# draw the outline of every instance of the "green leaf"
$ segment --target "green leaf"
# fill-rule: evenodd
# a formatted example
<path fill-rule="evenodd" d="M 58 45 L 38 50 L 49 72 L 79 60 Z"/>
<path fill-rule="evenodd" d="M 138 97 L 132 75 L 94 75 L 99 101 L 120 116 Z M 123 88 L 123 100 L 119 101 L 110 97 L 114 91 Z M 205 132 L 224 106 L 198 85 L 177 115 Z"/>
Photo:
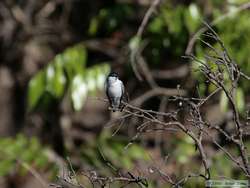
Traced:
<path fill-rule="evenodd" d="M 80 44 L 73 47 L 67 49 L 59 58 L 62 58 L 63 66 L 66 71 L 67 74 L 70 79 L 75 75 L 78 74 L 83 74 L 83 73 L 85 69 L 87 58 L 87 53 L 86 48 L 82 45 Z"/>
<path fill-rule="evenodd" d="M 99 19 L 98 21 L 97 17 L 93 17 L 90 22 L 90 24 L 88 30 L 89 35 L 93 36 L 94 34 L 95 36 L 98 30 L 99 24 Z"/>
<path fill-rule="evenodd" d="M 184 31 L 182 30 L 183 24 L 183 18 L 184 7 L 182 6 L 178 6 L 174 8 L 174 11 L 172 6 L 166 9 L 163 9 L 163 17 L 166 24 L 168 28 L 168 32 L 175 35 L 180 35 L 181 37 L 180 33 Z"/>
<path fill-rule="evenodd" d="M 153 33 L 156 33 L 161 34 L 163 31 L 164 27 L 164 23 L 162 19 L 163 18 L 157 17 L 153 20 L 153 21 L 149 23 L 148 30 Z"/>
<path fill-rule="evenodd" d="M 85 74 L 86 82 L 88 86 L 88 91 L 92 93 L 90 94 L 96 94 L 97 89 L 98 90 L 102 90 L 104 88 L 104 84 L 107 76 L 110 71 L 110 68 L 108 64 L 101 64 L 88 68 L 85 72 Z"/>
<path fill-rule="evenodd" d="M 96 73 L 95 68 L 88 68 L 90 69 L 86 70 L 85 74 L 85 78 L 88 89 L 88 90 L 91 94 L 95 94 L 97 88 L 96 79 Z"/>
<path fill-rule="evenodd" d="M 80 110 L 84 104 L 85 101 L 87 97 L 88 90 L 88 86 L 85 81 L 83 77 L 81 77 L 83 76 L 78 74 L 73 78 L 71 92 L 71 97 L 74 109 L 76 110 Z"/>
<path fill-rule="evenodd" d="M 96 73 L 96 82 L 97 82 L 96 84 L 98 89 L 102 90 L 104 88 L 104 84 L 107 76 L 110 71 L 110 67 L 109 64 L 105 63 L 97 66 L 96 67 L 95 69 Z"/>
<path fill-rule="evenodd" d="M 184 15 L 185 23 L 185 24 L 188 29 L 190 33 L 194 33 L 198 28 L 200 25 L 201 15 L 199 10 L 196 4 L 192 3 L 193 4 L 190 4 L 187 11 L 186 10 Z"/>
<path fill-rule="evenodd" d="M 191 157 L 195 155 L 194 141 L 189 137 L 188 136 L 184 136 L 182 140 L 178 143 L 177 150 L 175 151 L 177 158 L 176 158 L 178 162 L 184 164 L 188 162 Z"/>
<path fill-rule="evenodd" d="M 48 160 L 46 156 L 44 155 L 40 155 L 36 157 L 34 163 L 38 168 L 41 168 L 47 165 L 48 164 Z"/>
<path fill-rule="evenodd" d="M 245 107 L 245 98 L 243 90 L 241 88 L 237 88 L 236 93 L 236 106 L 240 113 L 244 113 Z"/>
<path fill-rule="evenodd" d="M 227 112 L 228 108 L 228 99 L 225 93 L 223 92 L 221 92 L 220 101 L 220 108 L 222 112 Z"/>
<path fill-rule="evenodd" d="M 37 75 L 30 80 L 28 87 L 28 109 L 30 110 L 34 108 L 38 104 L 39 100 L 42 96 L 45 90 L 45 84 L 46 82 L 45 75 L 44 71 L 40 71 Z"/>
<path fill-rule="evenodd" d="M 208 86 L 208 90 L 210 94 L 211 93 L 217 89 L 217 86 L 212 83 L 211 82 Z"/>
<path fill-rule="evenodd" d="M 6 160 L 0 160 L 0 177 L 3 176 L 4 176 L 10 173 L 10 172 L 14 167 L 14 161 L 9 159 L 4 159 Z"/>
<path fill-rule="evenodd" d="M 65 77 L 62 65 L 62 64 L 58 59 L 60 58 L 56 58 L 54 64 L 50 64 L 47 68 L 46 73 L 46 90 L 51 93 L 54 97 L 58 98 L 62 97 L 62 96 L 64 93 L 66 81 L 66 77 Z"/>
<path fill-rule="evenodd" d="M 131 51 L 137 51 L 139 48 L 141 42 L 141 38 L 137 36 L 135 36 L 131 38 L 129 42 L 129 47 Z"/>
<path fill-rule="evenodd" d="M 132 168 L 133 164 L 132 160 L 129 158 L 125 156 L 121 157 L 120 156 L 119 163 L 121 163 L 123 167 L 130 170 Z M 118 161 L 118 158 L 117 159 Z"/>
<path fill-rule="evenodd" d="M 24 162 L 29 162 L 29 163 L 33 161 L 36 157 L 32 150 L 30 148 L 28 149 L 23 151 L 20 156 L 21 160 L 26 161 Z"/>
<path fill-rule="evenodd" d="M 149 160 L 149 158 L 146 153 L 144 149 L 143 148 L 138 146 L 139 145 L 132 144 L 134 145 L 132 145 L 128 148 L 129 152 L 128 150 L 128 155 L 133 159 L 140 159 Z"/>

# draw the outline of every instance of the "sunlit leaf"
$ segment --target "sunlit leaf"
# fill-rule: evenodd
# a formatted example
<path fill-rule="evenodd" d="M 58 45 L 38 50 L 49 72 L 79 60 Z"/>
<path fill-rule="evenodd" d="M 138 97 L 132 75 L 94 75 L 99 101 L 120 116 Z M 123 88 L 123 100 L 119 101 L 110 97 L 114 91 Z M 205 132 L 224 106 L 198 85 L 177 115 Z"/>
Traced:
<path fill-rule="evenodd" d="M 107 76 L 110 71 L 110 67 L 107 63 L 103 63 L 105 64 L 102 64 L 96 67 L 96 76 L 97 88 L 101 90 L 102 89 L 104 88 L 104 84 Z"/>
<path fill-rule="evenodd" d="M 76 74 L 82 74 L 84 71 L 86 65 L 87 57 L 87 53 L 86 49 L 82 44 L 69 48 L 61 55 L 62 61 L 64 65 L 63 66 L 65 69 L 69 78 L 75 77 L 73 76 Z"/>
<path fill-rule="evenodd" d="M 169 7 L 169 8 L 163 10 L 163 15 L 162 13 L 165 22 L 167 26 L 169 33 L 176 35 L 180 34 L 182 32 L 183 22 L 183 18 L 182 18 L 184 10 L 183 6 L 178 6 L 173 9 Z"/>
<path fill-rule="evenodd" d="M 188 162 L 193 155 L 194 157 L 195 153 L 194 142 L 190 137 L 186 136 L 184 136 L 183 140 L 180 140 L 182 141 L 178 143 L 178 146 L 175 152 L 177 157 L 177 161 L 180 163 L 184 164 Z"/>
<path fill-rule="evenodd" d="M 88 87 L 85 80 L 84 79 L 81 75 L 77 75 L 73 78 L 71 92 L 71 97 L 74 109 L 76 110 L 80 110 L 84 104 L 85 101 L 87 96 L 88 91 Z"/>
<path fill-rule="evenodd" d="M 131 51 L 135 51 L 138 50 L 139 47 L 141 42 L 141 38 L 136 36 L 132 38 L 131 38 L 129 42 L 129 47 Z"/>
<path fill-rule="evenodd" d="M 243 90 L 241 88 L 237 88 L 236 93 L 236 103 L 237 109 L 238 109 L 240 113 L 243 113 L 245 109 L 245 98 Z"/>
<path fill-rule="evenodd" d="M 220 98 L 220 108 L 222 112 L 226 112 L 228 109 L 228 99 L 225 93 L 223 92 L 222 91 Z"/>
<path fill-rule="evenodd" d="M 95 93 L 97 87 L 96 82 L 96 73 L 95 68 L 89 68 L 85 73 L 85 79 L 87 84 L 88 90 L 89 92 L 93 94 L 94 93 Z"/>
<path fill-rule="evenodd" d="M 121 157 L 120 157 L 119 161 L 122 165 L 123 167 L 130 170 L 132 168 L 133 164 L 132 160 L 129 158 L 125 156 Z"/>
<path fill-rule="evenodd" d="M 164 24 L 163 20 L 159 17 L 157 17 L 151 22 L 150 23 L 148 27 L 148 30 L 153 33 L 157 33 L 161 34 L 159 33 L 163 32 Z"/>
<path fill-rule="evenodd" d="M 46 84 L 45 73 L 42 71 L 41 71 L 34 77 L 30 80 L 28 88 L 28 107 L 29 109 L 33 109 L 37 104 L 39 100 L 42 96 L 44 92 L 46 87 L 45 82 Z"/>
<path fill-rule="evenodd" d="M 198 28 L 200 24 L 202 17 L 201 19 L 201 15 L 198 8 L 196 4 L 192 3 L 193 4 L 190 4 L 187 10 L 184 15 L 185 20 L 185 24 L 187 27 L 190 33 L 194 33 Z"/>
<path fill-rule="evenodd" d="M 92 36 L 96 34 L 98 30 L 99 22 L 97 18 L 95 17 L 91 19 L 88 31 L 89 35 L 93 35 Z"/>
<path fill-rule="evenodd" d="M 128 155 L 133 159 L 139 159 L 148 160 L 149 158 L 145 150 L 137 145 L 134 144 L 128 148 Z"/>
<path fill-rule="evenodd" d="M 46 90 L 51 93 L 51 94 L 57 98 L 59 98 L 63 95 L 65 87 L 66 81 L 66 77 L 65 77 L 62 65 L 60 61 L 56 61 L 54 64 L 50 64 L 47 68 L 46 73 Z"/>
<path fill-rule="evenodd" d="M 8 159 L 4 159 L 6 160 L 0 160 L 0 177 L 3 176 L 4 176 L 10 173 L 13 168 L 14 170 L 14 167 L 13 162 L 15 161 Z"/>

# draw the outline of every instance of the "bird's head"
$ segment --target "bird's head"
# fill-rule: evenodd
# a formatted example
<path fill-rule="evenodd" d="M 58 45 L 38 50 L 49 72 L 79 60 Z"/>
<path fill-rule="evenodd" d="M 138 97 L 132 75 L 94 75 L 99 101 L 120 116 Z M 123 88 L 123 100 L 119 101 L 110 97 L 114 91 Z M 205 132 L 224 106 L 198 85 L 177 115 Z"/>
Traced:
<path fill-rule="evenodd" d="M 113 82 L 117 81 L 118 77 L 119 78 L 117 73 L 113 72 L 112 72 L 108 75 L 107 80 L 109 83 L 113 83 Z"/>

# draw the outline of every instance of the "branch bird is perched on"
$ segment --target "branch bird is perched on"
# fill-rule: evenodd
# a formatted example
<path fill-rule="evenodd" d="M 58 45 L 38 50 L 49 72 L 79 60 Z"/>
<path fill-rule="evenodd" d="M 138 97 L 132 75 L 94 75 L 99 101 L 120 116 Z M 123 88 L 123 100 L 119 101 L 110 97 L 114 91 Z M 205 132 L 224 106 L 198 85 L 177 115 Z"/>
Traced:
<path fill-rule="evenodd" d="M 113 112 L 120 110 L 121 111 L 123 110 L 124 106 L 122 103 L 122 101 L 127 102 L 127 98 L 125 92 L 124 84 L 123 83 L 119 78 L 117 73 L 111 72 L 108 76 L 106 80 L 105 86 L 106 92 L 106 94 L 108 98 L 110 105 L 111 109 L 112 107 Z"/>

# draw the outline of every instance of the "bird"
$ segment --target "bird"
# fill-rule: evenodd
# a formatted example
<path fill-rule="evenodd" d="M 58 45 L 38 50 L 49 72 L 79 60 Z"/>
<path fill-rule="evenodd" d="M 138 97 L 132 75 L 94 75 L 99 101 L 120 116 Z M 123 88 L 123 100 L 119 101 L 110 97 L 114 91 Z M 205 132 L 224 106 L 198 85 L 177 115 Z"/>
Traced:
<path fill-rule="evenodd" d="M 106 94 L 108 98 L 110 106 L 113 112 L 118 111 L 118 110 L 122 111 L 125 106 L 123 105 L 122 101 L 127 103 L 127 99 L 123 82 L 120 80 L 118 74 L 114 72 L 112 72 L 107 76 L 106 80 L 105 85 Z"/>

